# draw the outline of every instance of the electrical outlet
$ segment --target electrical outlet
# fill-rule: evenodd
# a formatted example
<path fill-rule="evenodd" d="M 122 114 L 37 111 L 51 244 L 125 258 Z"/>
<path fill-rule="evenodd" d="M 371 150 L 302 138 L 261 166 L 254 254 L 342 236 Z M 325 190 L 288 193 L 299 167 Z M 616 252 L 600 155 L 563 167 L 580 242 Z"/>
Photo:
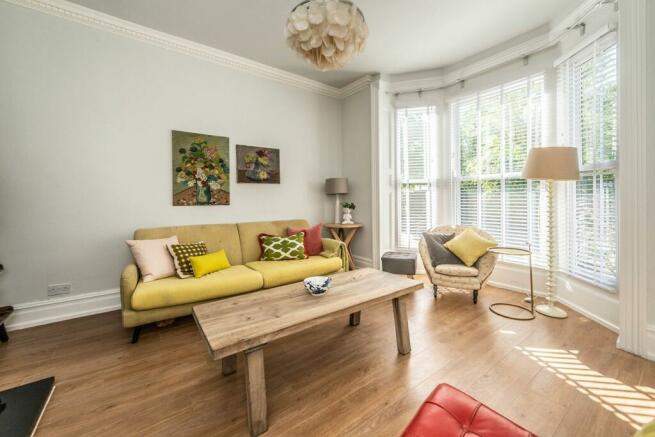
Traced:
<path fill-rule="evenodd" d="M 71 283 L 63 283 L 61 284 L 52 284 L 47 286 L 47 296 L 54 296 L 70 294 L 71 293 L 72 285 Z"/>

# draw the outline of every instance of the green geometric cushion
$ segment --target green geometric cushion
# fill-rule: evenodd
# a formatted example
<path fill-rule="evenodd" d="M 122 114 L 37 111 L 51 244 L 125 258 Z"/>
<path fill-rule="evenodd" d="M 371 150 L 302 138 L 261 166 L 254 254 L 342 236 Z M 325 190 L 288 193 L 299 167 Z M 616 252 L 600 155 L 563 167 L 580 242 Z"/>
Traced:
<path fill-rule="evenodd" d="M 260 260 L 265 261 L 298 260 L 307 258 L 304 246 L 304 231 L 287 237 L 262 234 L 258 236 L 260 243 L 262 254 Z"/>
<path fill-rule="evenodd" d="M 168 247 L 170 253 L 173 258 L 177 274 L 179 278 L 194 277 L 192 265 L 189 258 L 193 256 L 199 256 L 207 254 L 207 248 L 204 242 L 197 242 L 199 243 L 185 244 L 169 244 Z"/>

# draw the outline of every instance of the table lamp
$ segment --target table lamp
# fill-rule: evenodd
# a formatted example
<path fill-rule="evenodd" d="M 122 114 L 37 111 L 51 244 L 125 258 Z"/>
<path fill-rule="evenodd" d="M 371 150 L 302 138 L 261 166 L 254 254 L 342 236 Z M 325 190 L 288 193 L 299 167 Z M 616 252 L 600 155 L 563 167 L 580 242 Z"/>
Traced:
<path fill-rule="evenodd" d="M 535 310 L 541 314 L 555 318 L 567 318 L 567 312 L 555 306 L 556 299 L 554 275 L 556 247 L 555 232 L 554 181 L 567 181 L 580 179 L 577 147 L 546 147 L 532 148 L 529 152 L 522 174 L 522 178 L 534 180 L 545 180 L 547 189 L 547 226 L 548 230 L 547 255 L 546 303 L 535 306 Z"/>
<path fill-rule="evenodd" d="M 325 193 L 331 195 L 335 195 L 335 216 L 334 223 L 340 223 L 339 216 L 340 194 L 348 194 L 348 179 L 341 177 L 339 178 L 329 178 L 325 180 Z"/>

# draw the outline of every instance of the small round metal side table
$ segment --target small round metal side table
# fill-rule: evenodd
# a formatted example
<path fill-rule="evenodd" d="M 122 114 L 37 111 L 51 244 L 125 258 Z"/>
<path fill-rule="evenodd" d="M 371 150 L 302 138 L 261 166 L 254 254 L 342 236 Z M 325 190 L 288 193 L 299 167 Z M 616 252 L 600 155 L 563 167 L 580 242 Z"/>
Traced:
<path fill-rule="evenodd" d="M 488 308 L 495 314 L 509 319 L 526 321 L 535 319 L 533 282 L 533 276 L 531 250 L 529 245 L 527 249 L 514 247 L 497 247 L 489 249 L 489 252 L 501 255 L 522 256 L 528 256 L 530 276 L 530 309 L 516 304 L 500 302 L 491 304 Z M 494 307 L 509 307 L 518 308 L 529 313 L 526 317 L 516 317 L 507 315 L 502 313 Z"/>

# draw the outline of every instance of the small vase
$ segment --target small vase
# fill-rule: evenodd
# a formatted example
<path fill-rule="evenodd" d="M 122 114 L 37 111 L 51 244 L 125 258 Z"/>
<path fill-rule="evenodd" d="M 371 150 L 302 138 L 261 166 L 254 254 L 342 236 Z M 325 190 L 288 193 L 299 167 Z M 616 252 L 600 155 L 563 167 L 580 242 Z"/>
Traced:
<path fill-rule="evenodd" d="M 254 167 L 245 173 L 247 178 L 253 181 L 260 182 L 267 180 L 269 177 L 267 172 L 268 168 L 263 166 L 259 163 L 255 163 Z M 266 174 L 266 177 L 262 177 L 263 170 Z"/>
<path fill-rule="evenodd" d="M 202 182 L 198 181 L 196 187 L 196 205 L 209 205 L 211 201 L 211 191 L 209 185 L 203 185 Z"/>
<path fill-rule="evenodd" d="M 342 224 L 354 224 L 353 219 L 352 221 L 351 209 L 349 208 L 343 208 L 343 211 Z"/>

